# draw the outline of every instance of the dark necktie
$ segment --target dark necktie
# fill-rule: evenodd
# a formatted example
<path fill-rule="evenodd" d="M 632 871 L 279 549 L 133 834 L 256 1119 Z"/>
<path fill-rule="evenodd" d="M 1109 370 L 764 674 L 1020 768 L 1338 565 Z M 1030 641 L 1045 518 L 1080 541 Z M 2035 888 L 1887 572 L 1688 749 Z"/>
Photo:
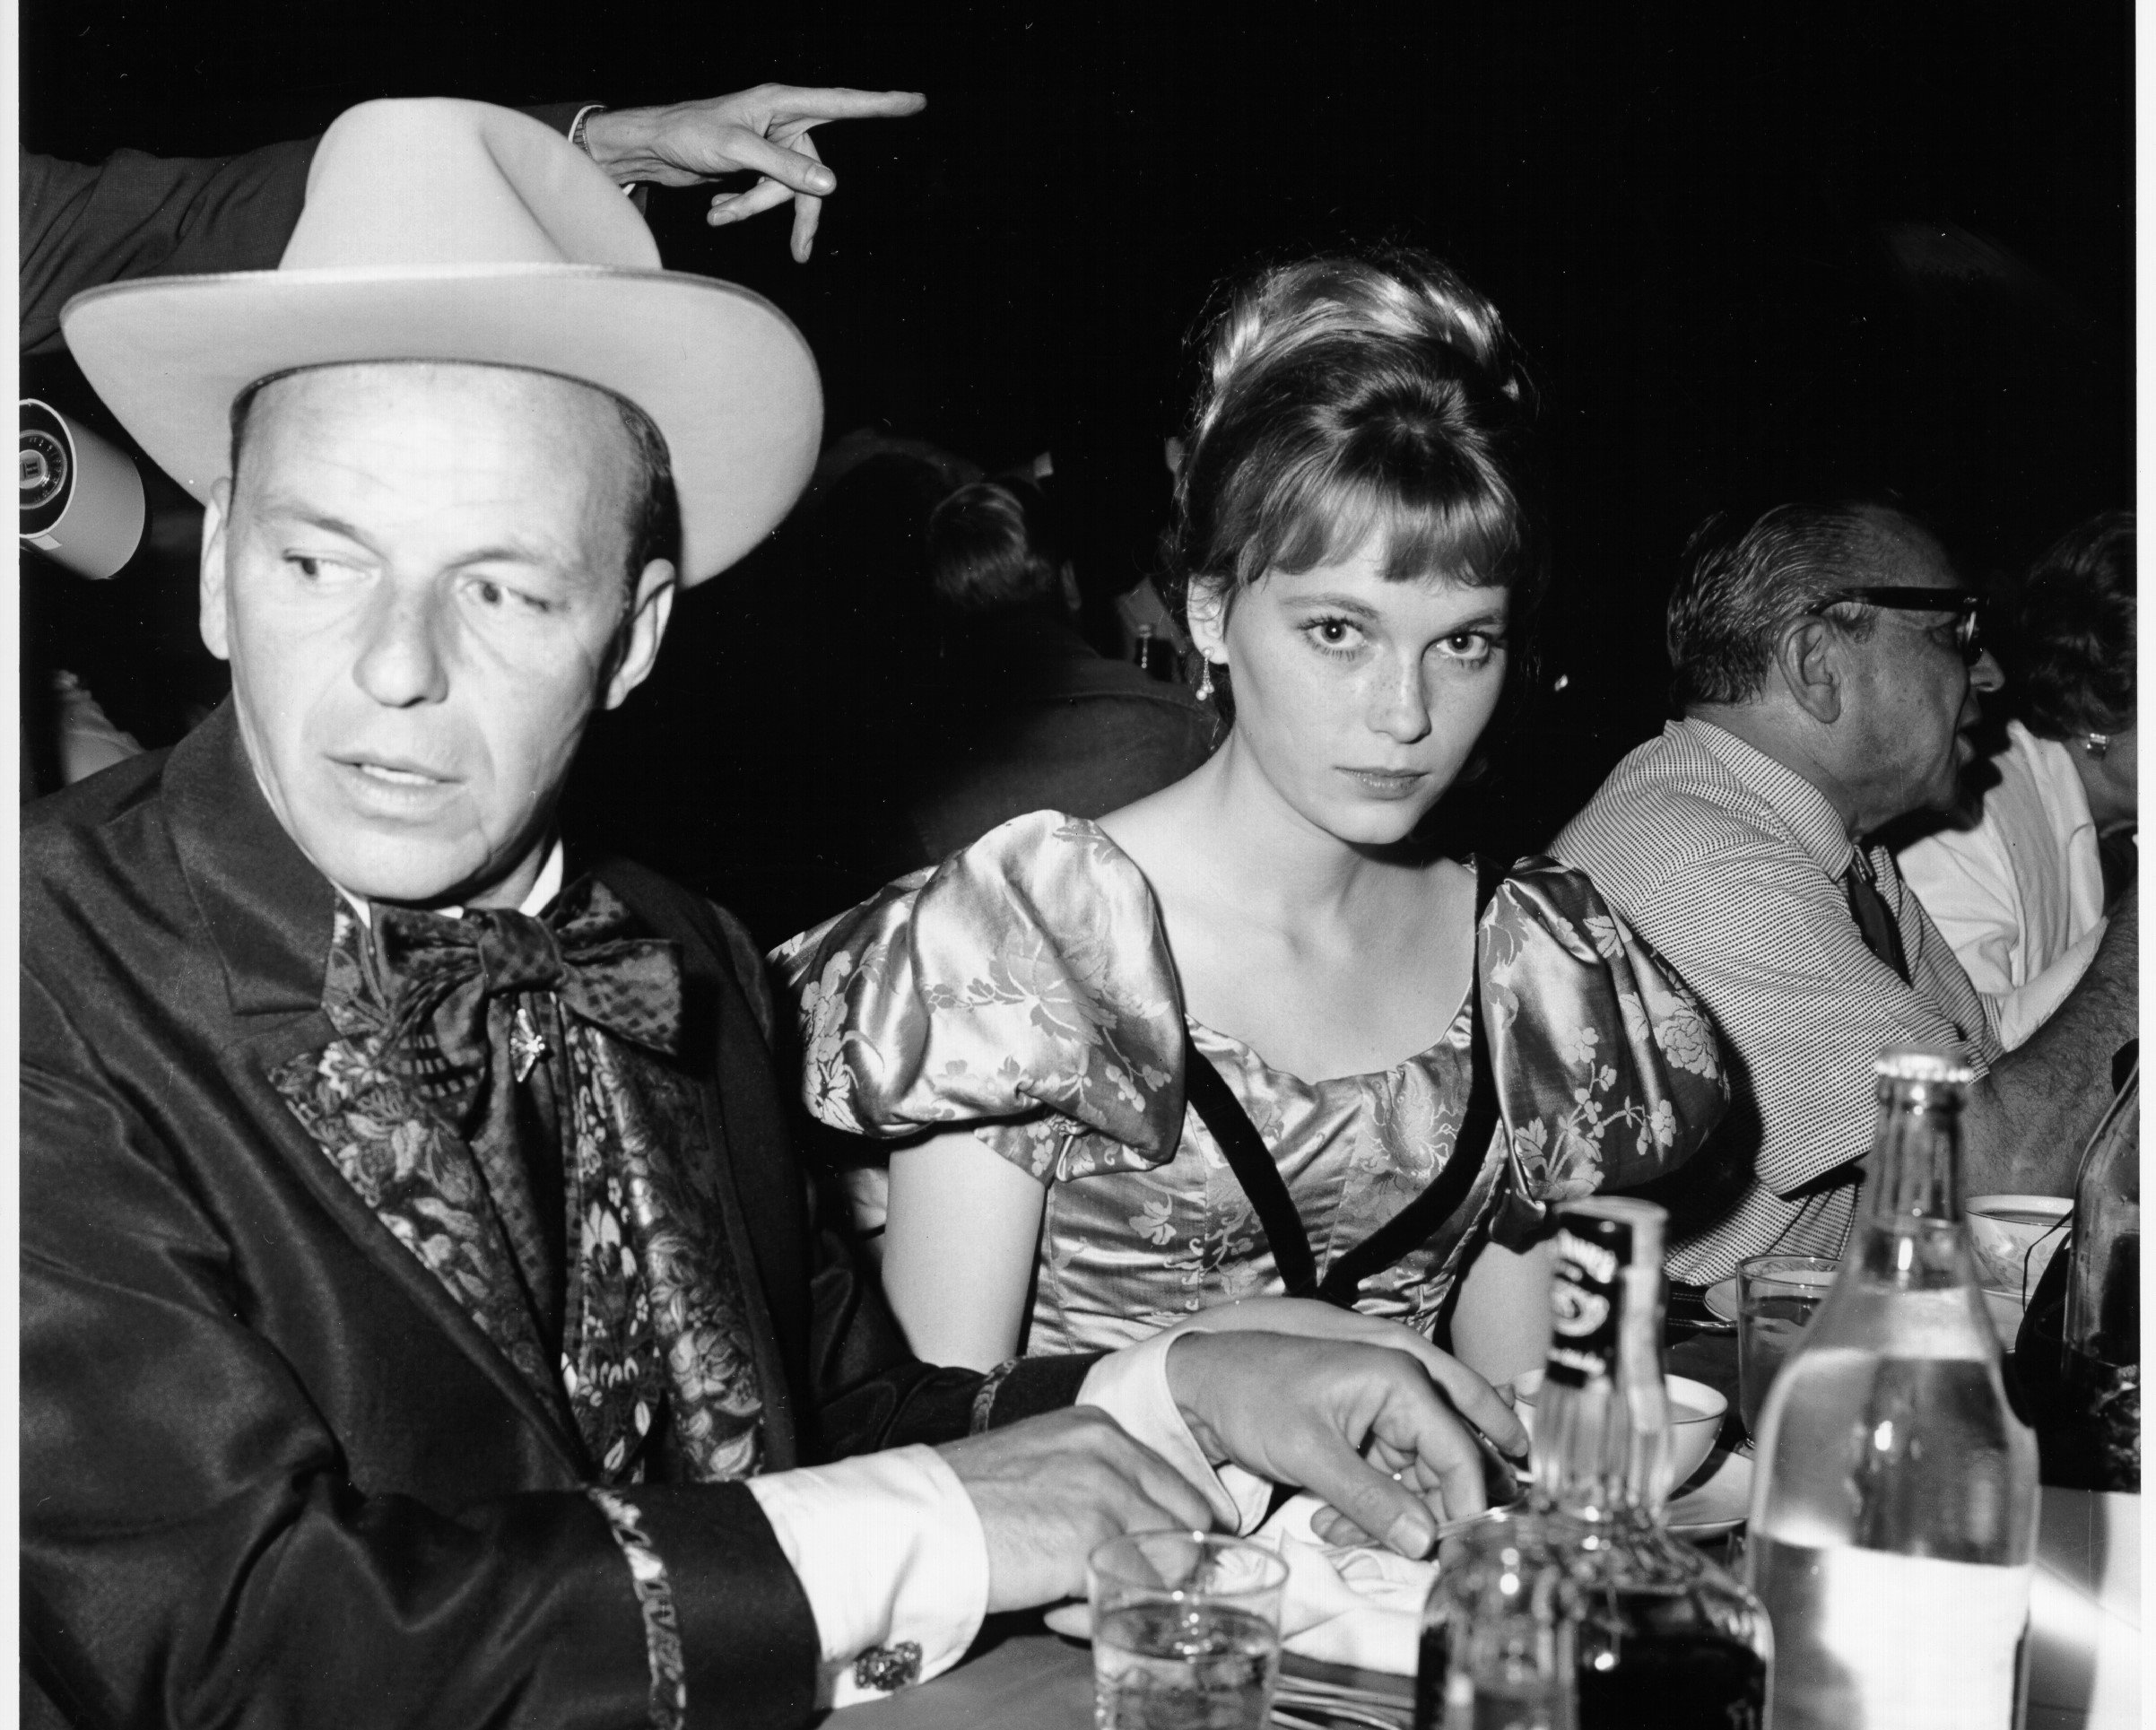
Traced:
<path fill-rule="evenodd" d="M 484 1176 L 551 1351 L 560 1347 L 566 1254 L 560 1088 L 575 1083 L 561 1064 L 560 1018 L 570 1015 L 642 1047 L 670 1055 L 677 1047 L 682 1013 L 679 957 L 673 943 L 639 935 L 625 908 L 603 885 L 583 878 L 540 917 L 476 908 L 456 918 L 379 905 L 372 909 L 374 951 L 394 1048 L 414 1090 L 470 1145 Z"/>
<path fill-rule="evenodd" d="M 1849 909 L 1866 945 L 1908 985 L 1911 980 L 1897 921 L 1876 889 L 1869 860 L 1861 847 L 1856 849 L 1845 876 Z"/>

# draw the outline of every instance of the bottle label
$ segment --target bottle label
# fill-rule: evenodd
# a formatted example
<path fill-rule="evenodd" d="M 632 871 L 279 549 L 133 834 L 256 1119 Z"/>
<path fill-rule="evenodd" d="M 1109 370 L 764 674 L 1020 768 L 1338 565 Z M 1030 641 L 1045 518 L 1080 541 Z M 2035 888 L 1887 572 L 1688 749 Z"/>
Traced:
<path fill-rule="evenodd" d="M 1632 1256 L 1632 1232 L 1630 1224 L 1620 1220 L 1569 1215 L 1555 1235 L 1552 1294 L 1552 1335 L 1544 1372 L 1548 1380 L 1577 1387 L 1610 1376 L 1615 1365 L 1623 1275 Z"/>
<path fill-rule="evenodd" d="M 1851 1546 L 1812 1550 L 1764 1539 L 1755 1544 L 1754 1581 L 1772 1619 L 1776 1642 L 1770 1718 L 1779 1730 L 1850 1730 L 1850 1726 L 1893 1726 L 1895 1730 L 2012 1730 L 2017 1693 L 2016 1658 L 2029 1614 L 2034 1565 L 1990 1567 Z"/>

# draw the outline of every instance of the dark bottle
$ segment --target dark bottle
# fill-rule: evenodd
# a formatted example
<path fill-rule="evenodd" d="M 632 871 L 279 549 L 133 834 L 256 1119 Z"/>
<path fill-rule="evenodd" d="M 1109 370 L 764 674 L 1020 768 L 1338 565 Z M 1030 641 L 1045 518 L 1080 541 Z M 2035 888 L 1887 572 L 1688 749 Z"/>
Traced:
<path fill-rule="evenodd" d="M 1446 1541 L 1440 1554 L 1440 1573 L 1425 1609 L 1420 1648 L 1413 1723 L 1417 1730 L 1577 1730 L 1573 1631 L 1564 1558 L 1553 1548 L 1552 1522 L 1532 1511 L 1508 1511 L 1480 1521 Z"/>
<path fill-rule="evenodd" d="M 2071 1236 L 2040 1281 L 2017 1343 L 2014 1366 L 2038 1438 L 2040 1482 L 2059 1488 L 2139 1493 L 2141 1487 L 2139 1408 L 2138 1067 L 2136 1064 L 2088 1146 L 2077 1178 Z"/>
<path fill-rule="evenodd" d="M 1758 1730 L 1765 1709 L 1772 1641 L 1764 1611 L 1737 1581 L 1668 1532 L 1662 1518 L 1672 1474 L 1666 1392 L 1660 1364 L 1664 1209 L 1630 1197 L 1595 1197 L 1561 1207 L 1552 1286 L 1553 1333 L 1535 1425 L 1536 1488 L 1524 1513 L 1496 1517 L 1460 1534 L 1426 1613 L 1418 1725 L 1435 1730 L 1517 1724 L 1583 1730 Z M 1531 1659 L 1561 1652 L 1570 1665 L 1571 1688 L 1556 1690 Z M 1491 1575 L 1516 1582 L 1508 1599 L 1471 1588 Z M 1534 1612 L 1547 1604 L 1557 1626 L 1541 1643 Z M 1456 1654 L 1481 1660 L 1480 1673 L 1447 1673 Z"/>

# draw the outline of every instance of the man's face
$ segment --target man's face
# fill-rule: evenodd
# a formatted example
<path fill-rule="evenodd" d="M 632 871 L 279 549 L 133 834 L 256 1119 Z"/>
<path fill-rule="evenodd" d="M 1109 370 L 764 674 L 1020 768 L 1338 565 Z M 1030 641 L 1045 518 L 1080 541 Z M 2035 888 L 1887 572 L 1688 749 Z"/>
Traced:
<path fill-rule="evenodd" d="M 466 365 L 368 364 L 309 369 L 266 386 L 254 403 L 237 482 L 220 482 L 205 520 L 201 600 L 204 643 L 231 665 L 237 718 L 261 787 L 286 830 L 331 881 L 359 897 L 401 902 L 515 905 L 537 876 L 559 793 L 589 716 L 622 701 L 649 670 L 668 616 L 674 571 L 664 561 L 645 567 L 632 594 L 624 574 L 634 449 L 612 403 L 593 388 L 535 372 Z"/>
<path fill-rule="evenodd" d="M 1899 816 L 1922 810 L 1950 811 L 1956 803 L 1961 774 L 1977 752 L 1970 735 L 1979 718 L 1981 692 L 1998 690 L 2004 680 L 1988 652 L 1969 666 L 1958 642 L 1956 613 L 1881 608 L 1867 640 L 1847 644 L 1848 679 L 1843 692 L 1843 782 L 1854 797 L 1858 830 L 1865 833 Z M 1873 541 L 1873 563 L 1852 584 L 1960 589 L 1965 587 L 1938 542 L 1911 522 L 1881 512 Z"/>

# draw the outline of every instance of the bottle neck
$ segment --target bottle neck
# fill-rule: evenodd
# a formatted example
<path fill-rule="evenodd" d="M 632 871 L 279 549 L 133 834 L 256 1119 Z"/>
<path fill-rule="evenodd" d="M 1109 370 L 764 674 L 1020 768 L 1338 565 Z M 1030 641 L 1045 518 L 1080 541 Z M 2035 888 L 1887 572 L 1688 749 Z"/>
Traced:
<path fill-rule="evenodd" d="M 1961 1081 L 1881 1073 L 1878 1083 L 1878 1108 L 1873 1152 L 1865 1178 L 1866 1203 L 1849 1259 L 1865 1277 L 1898 1287 L 1927 1288 L 1976 1281 L 1961 1209 L 1960 1128 L 1965 1088 Z"/>
<path fill-rule="evenodd" d="M 2088 1357 L 2117 1363 L 2139 1362 L 2139 1255 L 2138 1069 L 2093 1135 L 2077 1179 L 2067 1283 L 2065 1341 L 2069 1349 Z"/>
<path fill-rule="evenodd" d="M 1642 1517 L 1658 1519 L 1672 1484 L 1667 1396 L 1659 1361 L 1664 1299 L 1657 1230 L 1651 1243 L 1631 1242 L 1615 1265 L 1587 1266 L 1566 1252 L 1567 1232 L 1560 1232 L 1556 1278 L 1558 1320 L 1536 1414 L 1536 1498 L 1588 1523 Z M 1605 1301 L 1610 1306 L 1604 1326 L 1591 1332 L 1578 1330 L 1578 1312 Z"/>
<path fill-rule="evenodd" d="M 1961 1218 L 1960 1126 L 1963 1098 L 1959 1084 L 1882 1079 L 1871 1167 L 1867 1178 L 1867 1221 L 1890 1228 L 1924 1221 L 1959 1221 Z"/>

